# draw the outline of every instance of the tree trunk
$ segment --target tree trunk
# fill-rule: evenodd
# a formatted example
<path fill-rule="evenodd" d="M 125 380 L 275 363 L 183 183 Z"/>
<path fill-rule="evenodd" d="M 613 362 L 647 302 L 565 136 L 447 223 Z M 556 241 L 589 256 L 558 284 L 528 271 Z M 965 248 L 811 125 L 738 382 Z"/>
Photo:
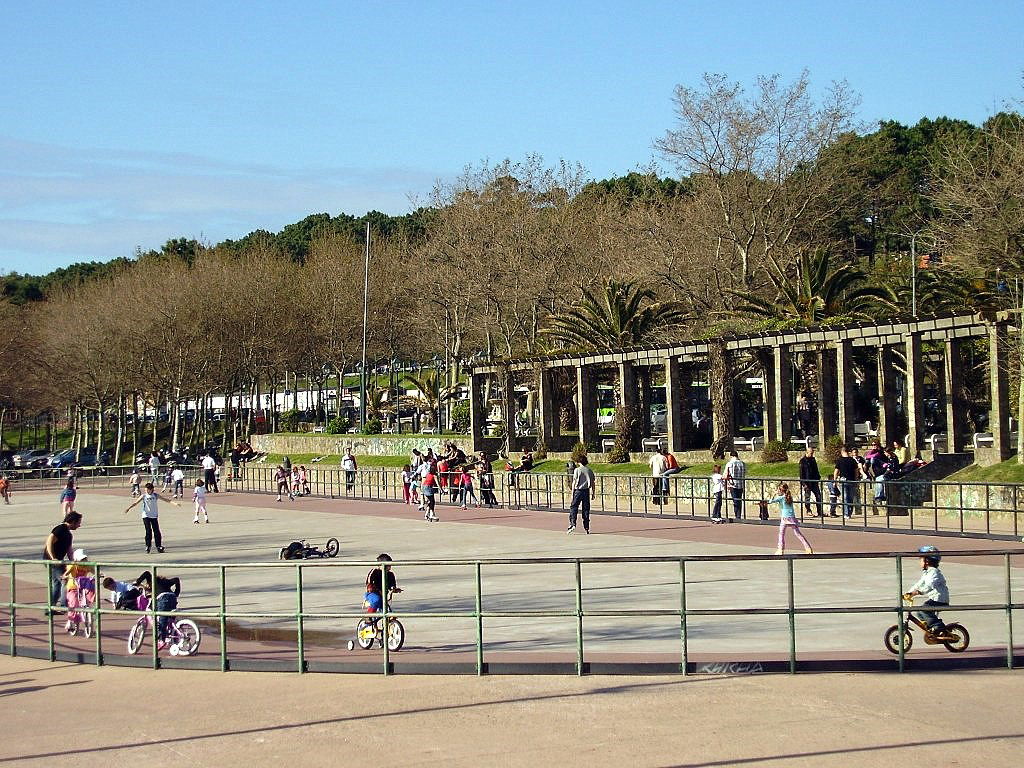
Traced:
<path fill-rule="evenodd" d="M 718 432 L 709 449 L 714 458 L 721 458 L 734 449 L 734 430 L 733 415 L 734 385 L 732 368 L 723 342 L 710 342 L 708 349 L 708 358 L 710 373 L 710 380 L 709 394 L 712 406 L 713 424 L 717 425 Z"/>
<path fill-rule="evenodd" d="M 101 459 L 104 446 L 104 404 L 101 399 L 98 403 L 96 426 L 97 437 L 96 444 L 96 464 L 101 466 L 104 462 Z"/>
<path fill-rule="evenodd" d="M 116 415 L 118 422 L 116 434 L 116 441 L 112 459 L 114 465 L 120 465 L 120 459 L 122 452 L 122 448 L 124 437 L 124 393 L 119 391 L 117 402 Z"/>
<path fill-rule="evenodd" d="M 132 428 L 132 462 L 134 462 L 140 451 L 141 443 L 141 425 L 139 421 L 138 400 L 138 392 L 131 392 L 132 404 L 132 413 L 133 417 Z"/>

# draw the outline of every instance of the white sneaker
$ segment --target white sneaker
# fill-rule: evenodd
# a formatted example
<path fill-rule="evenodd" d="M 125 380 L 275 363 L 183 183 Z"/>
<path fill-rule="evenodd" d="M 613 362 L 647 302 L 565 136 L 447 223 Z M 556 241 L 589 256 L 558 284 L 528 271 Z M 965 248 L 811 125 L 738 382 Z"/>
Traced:
<path fill-rule="evenodd" d="M 566 532 L 567 534 L 571 534 L 573 533 L 575 529 L 575 525 L 571 525 L 567 528 Z"/>

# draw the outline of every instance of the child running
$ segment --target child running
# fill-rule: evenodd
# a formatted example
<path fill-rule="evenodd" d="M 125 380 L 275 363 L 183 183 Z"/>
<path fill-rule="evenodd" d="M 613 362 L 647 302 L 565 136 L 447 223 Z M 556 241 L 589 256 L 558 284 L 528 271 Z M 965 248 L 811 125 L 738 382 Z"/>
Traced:
<path fill-rule="evenodd" d="M 408 505 L 412 503 L 411 488 L 412 473 L 410 465 L 406 464 L 403 468 L 401 475 L 403 490 L 403 502 Z"/>
<path fill-rule="evenodd" d="M 796 517 L 791 493 L 787 483 L 781 483 L 778 487 L 779 495 L 769 500 L 768 504 L 779 504 L 781 514 L 776 555 L 784 555 L 786 533 L 791 528 L 804 547 L 806 554 L 813 554 L 813 550 L 810 544 L 801 532 L 799 523 Z"/>
<path fill-rule="evenodd" d="M 195 509 L 194 524 L 199 524 L 199 518 L 201 512 L 205 523 L 209 523 L 207 511 L 207 501 L 205 485 L 203 479 L 198 479 L 193 494 L 193 500 Z"/>
<path fill-rule="evenodd" d="M 131 497 L 134 498 L 141 496 L 141 478 L 139 469 L 134 469 L 132 474 L 129 479 L 131 488 Z"/>
<path fill-rule="evenodd" d="M 464 466 L 461 471 L 460 483 L 461 491 L 461 509 L 467 509 L 467 500 L 471 497 L 475 506 L 479 507 L 480 505 L 475 493 L 473 486 L 473 480 L 469 470 L 468 466 Z"/>
<path fill-rule="evenodd" d="M 66 485 L 61 494 L 60 499 L 62 514 L 66 516 L 69 513 L 74 511 L 74 505 L 77 494 L 74 477 L 71 477 L 67 480 Z"/>

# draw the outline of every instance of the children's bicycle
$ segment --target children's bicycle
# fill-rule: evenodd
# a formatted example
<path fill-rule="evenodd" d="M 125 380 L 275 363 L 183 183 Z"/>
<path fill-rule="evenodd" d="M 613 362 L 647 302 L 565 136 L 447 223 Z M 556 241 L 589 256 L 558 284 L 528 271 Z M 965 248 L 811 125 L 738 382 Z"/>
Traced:
<path fill-rule="evenodd" d="M 77 577 L 77 590 L 68 592 L 68 610 L 65 628 L 69 635 L 75 636 L 81 631 L 87 639 L 93 635 L 93 617 L 92 608 L 95 601 L 95 580 L 91 577 Z"/>
<path fill-rule="evenodd" d="M 357 622 L 355 638 L 348 641 L 347 646 L 350 651 L 357 646 L 365 651 L 371 649 L 375 643 L 383 649 L 384 643 L 383 616 L 362 618 Z M 404 626 L 397 618 L 389 618 L 387 622 L 387 638 L 388 650 L 393 652 L 401 649 L 404 645 L 405 635 Z M 363 606 L 367 605 L 365 600 Z"/>
<path fill-rule="evenodd" d="M 910 628 L 917 627 L 923 634 L 925 643 L 929 645 L 943 645 L 950 652 L 959 653 L 965 651 L 969 647 L 970 637 L 968 630 L 959 623 L 946 624 L 943 630 L 935 632 L 930 631 L 923 622 L 911 612 L 906 614 L 907 619 L 902 636 L 904 653 L 908 652 L 913 644 L 913 635 Z M 885 631 L 883 638 L 885 646 L 891 653 L 898 654 L 900 650 L 900 632 L 899 625 L 893 625 Z M 905 603 L 913 605 L 913 598 L 904 594 L 903 599 Z"/>
<path fill-rule="evenodd" d="M 197 653 L 201 640 L 201 633 L 197 624 L 193 620 L 169 616 L 165 636 L 160 642 L 160 647 L 166 646 L 172 656 L 189 656 Z M 153 616 L 147 614 L 140 617 L 135 624 L 129 634 L 128 643 L 128 652 L 134 656 L 142 647 L 146 637 L 151 632 Z M 143 595 L 138 598 L 138 610 L 145 611 L 148 607 L 149 599 Z"/>

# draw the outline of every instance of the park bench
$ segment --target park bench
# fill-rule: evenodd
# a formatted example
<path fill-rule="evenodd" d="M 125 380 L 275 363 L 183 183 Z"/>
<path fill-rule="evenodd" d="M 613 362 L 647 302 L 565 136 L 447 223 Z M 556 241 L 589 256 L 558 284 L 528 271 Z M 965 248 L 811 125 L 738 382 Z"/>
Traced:
<path fill-rule="evenodd" d="M 614 447 L 615 443 L 615 438 L 605 438 L 601 440 L 602 451 L 606 453 L 611 451 Z"/>
<path fill-rule="evenodd" d="M 326 429 L 324 425 L 318 425 L 313 427 L 312 432 L 315 433 L 325 433 Z"/>
<path fill-rule="evenodd" d="M 858 443 L 867 443 L 878 437 L 878 433 L 877 428 L 873 428 L 870 421 L 863 422 L 854 424 L 854 441 Z"/>
<path fill-rule="evenodd" d="M 734 438 L 733 442 L 735 450 L 752 451 L 762 450 L 764 446 L 764 437 L 756 436 L 751 438 Z"/>
<path fill-rule="evenodd" d="M 642 448 L 644 452 L 656 452 L 667 445 L 667 440 L 663 437 L 650 437 L 648 438 L 643 438 L 642 443 Z"/>

